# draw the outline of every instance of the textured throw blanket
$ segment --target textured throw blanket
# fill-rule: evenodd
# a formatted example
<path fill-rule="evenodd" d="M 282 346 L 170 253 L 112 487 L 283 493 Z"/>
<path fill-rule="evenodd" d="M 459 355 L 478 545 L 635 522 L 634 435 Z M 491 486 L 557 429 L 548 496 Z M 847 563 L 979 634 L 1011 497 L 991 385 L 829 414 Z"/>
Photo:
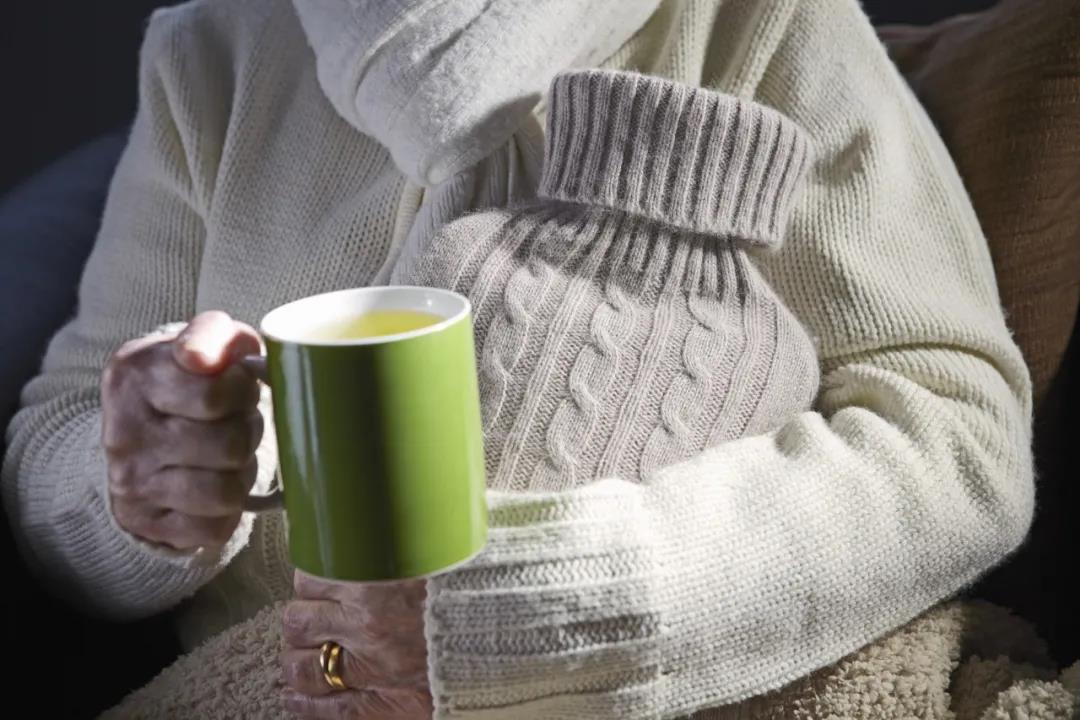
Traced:
<path fill-rule="evenodd" d="M 1059 674 L 1049 659 L 1044 642 L 1028 623 L 1007 610 L 982 601 L 955 601 L 932 609 L 901 628 L 835 663 L 772 693 L 712 711 L 708 716 L 717 720 L 821 720 L 845 718 L 872 720 L 919 718 L 925 720 L 1067 720 L 1080 716 L 1080 660 Z M 148 684 L 101 717 L 105 720 L 168 718 L 175 720 L 273 719 L 289 717 L 278 705 L 281 606 L 275 606 L 236 626 L 183 657 Z"/>

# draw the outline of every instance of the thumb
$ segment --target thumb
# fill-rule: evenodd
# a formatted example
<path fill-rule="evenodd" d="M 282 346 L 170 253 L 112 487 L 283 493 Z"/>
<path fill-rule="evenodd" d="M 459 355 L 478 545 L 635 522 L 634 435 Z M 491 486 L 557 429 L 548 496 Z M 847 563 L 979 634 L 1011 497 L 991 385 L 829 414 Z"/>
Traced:
<path fill-rule="evenodd" d="M 208 375 L 220 373 L 230 365 L 246 356 L 261 353 L 261 342 L 259 336 L 250 326 L 233 320 L 228 314 L 220 311 L 207 311 L 196 316 L 173 342 L 173 357 L 180 367 L 193 374 Z"/>

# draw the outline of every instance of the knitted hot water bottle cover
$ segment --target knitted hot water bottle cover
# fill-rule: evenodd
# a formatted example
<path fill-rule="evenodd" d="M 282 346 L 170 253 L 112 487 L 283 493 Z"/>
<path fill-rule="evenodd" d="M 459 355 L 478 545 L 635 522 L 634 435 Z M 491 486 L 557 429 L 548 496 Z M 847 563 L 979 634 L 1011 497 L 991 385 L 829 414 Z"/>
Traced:
<path fill-rule="evenodd" d="M 811 339 L 754 267 L 752 252 L 778 252 L 809 161 L 808 139 L 794 123 L 762 105 L 660 79 L 613 71 L 580 71 L 559 75 L 551 87 L 544 170 L 537 200 L 464 217 L 443 227 L 406 271 L 399 272 L 393 281 L 449 288 L 467 295 L 473 303 L 490 487 L 509 489 L 561 489 L 604 476 L 635 478 L 725 440 L 769 431 L 810 406 L 818 386 L 819 370 Z"/>

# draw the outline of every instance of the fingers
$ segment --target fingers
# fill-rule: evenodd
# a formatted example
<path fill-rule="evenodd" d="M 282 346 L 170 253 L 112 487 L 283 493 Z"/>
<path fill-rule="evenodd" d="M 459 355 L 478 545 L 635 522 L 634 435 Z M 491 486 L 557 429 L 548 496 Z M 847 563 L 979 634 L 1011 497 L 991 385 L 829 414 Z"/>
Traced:
<path fill-rule="evenodd" d="M 198 517 L 165 510 L 151 510 L 146 505 L 113 498 L 112 509 L 118 523 L 132 533 L 145 540 L 167 546 L 180 551 L 188 551 L 207 546 L 222 546 L 229 540 L 239 523 L 241 515 L 223 517 Z"/>
<path fill-rule="evenodd" d="M 250 460 L 242 470 L 227 470 L 221 471 L 190 467 L 172 466 L 157 471 L 138 487 L 134 496 L 159 508 L 201 517 L 225 517 L 243 512 L 246 497 L 255 483 L 258 466 L 256 461 Z"/>
<path fill-rule="evenodd" d="M 182 550 L 226 543 L 238 525 L 257 471 L 254 454 L 263 435 L 263 418 L 257 408 L 261 392 L 256 378 L 236 361 L 262 350 L 258 335 L 252 329 L 221 312 L 200 313 L 178 336 L 152 336 L 127 342 L 110 359 L 102 378 L 102 443 L 108 463 L 109 487 L 113 513 L 120 526 L 142 539 Z"/>
<path fill-rule="evenodd" d="M 283 680 L 285 684 L 302 694 L 312 696 L 328 695 L 336 691 L 325 679 L 320 662 L 320 649 L 290 649 L 281 654 L 280 659 Z M 351 662 L 343 657 L 344 665 L 341 675 L 346 685 L 351 688 L 358 688 L 363 684 L 349 666 Z"/>
<path fill-rule="evenodd" d="M 167 512 L 155 526 L 155 530 L 148 535 L 149 538 L 183 551 L 188 551 L 209 545 L 214 546 L 222 546 L 226 544 L 239 524 L 240 516 L 218 517 L 207 518 L 192 516 L 174 512 Z"/>
<path fill-rule="evenodd" d="M 142 539 L 183 551 L 209 546 L 222 546 L 229 540 L 238 525 L 246 497 L 256 479 L 258 464 L 253 458 L 245 467 L 238 471 L 216 471 L 185 467 L 169 467 L 153 473 L 148 479 L 120 484 L 110 479 L 113 513 L 120 526 Z"/>
<path fill-rule="evenodd" d="M 236 321 L 222 311 L 209 311 L 197 315 L 180 334 L 172 344 L 173 355 L 179 366 L 190 373 L 202 375 L 219 373 L 231 364 L 245 356 L 259 354 L 261 350 L 261 342 L 259 336 L 250 326 Z"/>
<path fill-rule="evenodd" d="M 386 669 L 378 657 L 371 657 L 362 651 L 355 652 L 342 648 L 340 676 L 347 687 L 353 689 L 368 689 L 415 688 L 424 683 L 423 679 L 414 677 L 402 678 Z M 309 695 L 324 695 L 334 692 L 324 676 L 320 662 L 321 648 L 289 648 L 280 655 L 283 678 L 286 684 L 299 692 Z"/>
<path fill-rule="evenodd" d="M 234 419 L 205 422 L 200 422 L 174 416 L 163 418 L 156 426 L 159 467 L 177 466 L 194 467 L 213 470 L 241 470 L 250 462 L 262 438 L 264 421 L 257 409 L 243 419 Z"/>
<path fill-rule="evenodd" d="M 286 608 L 283 615 L 283 637 L 290 646 L 297 648 L 317 648 L 327 641 L 336 641 L 352 633 L 355 629 L 344 611 L 344 606 L 337 602 L 318 600 L 293 600 Z"/>
<path fill-rule="evenodd" d="M 175 342 L 163 341 L 159 336 L 126 342 L 112 357 L 104 370 L 102 381 L 102 401 L 107 410 L 124 414 L 138 413 L 137 405 L 146 404 L 160 415 L 174 415 L 195 420 L 214 420 L 245 413 L 259 402 L 260 388 L 252 373 L 239 364 L 224 365 L 215 374 L 194 374 L 180 366 L 175 359 Z"/>
<path fill-rule="evenodd" d="M 142 394 L 153 409 L 161 415 L 176 416 L 198 421 L 221 420 L 232 416 L 245 414 L 256 407 L 260 398 L 260 387 L 255 378 L 240 365 L 232 364 L 216 375 L 193 375 L 182 368 L 170 358 L 170 362 L 156 363 L 146 368 Z"/>
<path fill-rule="evenodd" d="M 418 687 L 426 684 L 427 652 L 421 607 L 408 607 L 403 603 L 368 606 L 361 602 L 346 604 L 334 601 L 297 599 L 289 603 L 283 615 L 283 637 L 290 650 L 283 658 L 283 670 L 288 681 L 303 692 L 314 692 L 320 689 L 317 683 L 325 683 L 321 670 L 317 673 L 319 650 L 324 642 L 331 641 L 342 645 L 343 678 L 348 686 L 356 688 L 385 687 Z"/>
<path fill-rule="evenodd" d="M 124 343 L 114 354 L 112 358 L 122 363 L 143 355 L 148 350 L 160 347 L 165 347 L 177 337 L 177 332 L 161 334 L 153 334 L 133 339 Z"/>
<path fill-rule="evenodd" d="M 298 570 L 294 576 L 294 589 L 297 597 L 312 600 L 329 600 L 373 606 L 388 603 L 397 606 L 412 608 L 421 607 L 426 597 L 426 582 L 422 579 L 360 584 L 347 584 L 314 576 Z"/>
<path fill-rule="evenodd" d="M 281 697 L 285 710 L 305 719 L 314 720 L 377 720 L 425 720 L 433 715 L 433 705 L 430 693 L 424 691 L 391 689 L 367 690 L 349 690 L 326 695 L 311 696 L 300 693 L 292 689 L 286 689 Z"/>

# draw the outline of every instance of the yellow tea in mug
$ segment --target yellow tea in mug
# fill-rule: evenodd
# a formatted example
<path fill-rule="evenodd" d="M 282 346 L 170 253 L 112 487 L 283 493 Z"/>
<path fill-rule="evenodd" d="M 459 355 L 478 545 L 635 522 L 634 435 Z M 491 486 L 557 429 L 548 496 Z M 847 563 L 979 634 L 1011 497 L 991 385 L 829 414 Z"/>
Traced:
<path fill-rule="evenodd" d="M 434 314 L 410 310 L 374 310 L 343 321 L 339 321 L 318 329 L 312 333 L 311 339 L 327 341 L 346 341 L 405 333 L 441 322 L 444 318 Z"/>

